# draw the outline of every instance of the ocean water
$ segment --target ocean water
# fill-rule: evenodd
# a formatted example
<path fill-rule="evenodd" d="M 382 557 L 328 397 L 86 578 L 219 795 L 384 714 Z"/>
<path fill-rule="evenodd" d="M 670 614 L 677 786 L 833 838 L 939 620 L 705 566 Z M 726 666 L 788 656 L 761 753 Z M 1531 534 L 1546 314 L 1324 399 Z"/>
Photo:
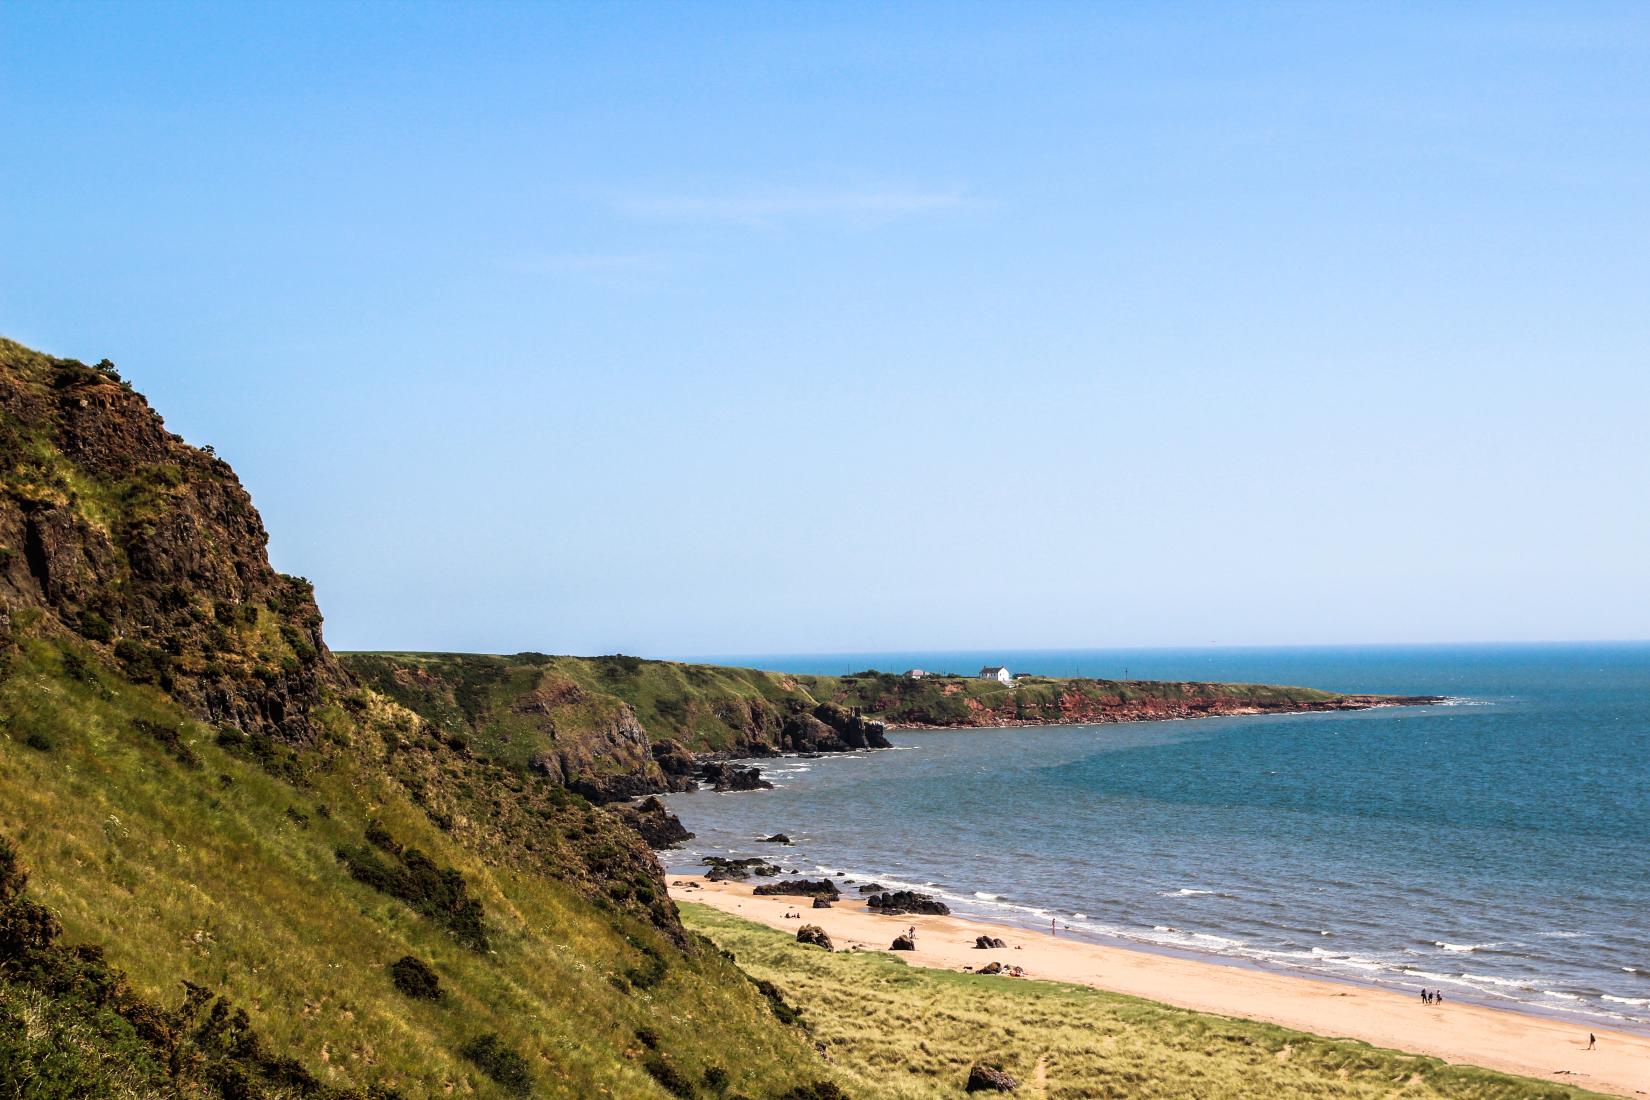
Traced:
<path fill-rule="evenodd" d="M 958 910 L 1047 932 L 1051 917 L 1072 935 L 1406 990 L 1439 989 L 1452 998 L 1650 1032 L 1650 644 L 1621 645 L 863 655 L 742 659 L 798 672 L 917 667 L 966 671 L 1004 660 L 1016 671 L 1252 682 L 1291 683 L 1345 691 L 1448 695 L 1447 705 L 1344 713 L 1091 726 L 893 732 L 894 750 L 762 762 L 773 792 L 672 795 L 670 805 L 699 837 L 667 858 L 673 871 L 693 870 L 704 854 L 762 855 L 791 868 L 929 890 Z M 755 842 L 779 830 L 797 841 L 792 849 Z"/>

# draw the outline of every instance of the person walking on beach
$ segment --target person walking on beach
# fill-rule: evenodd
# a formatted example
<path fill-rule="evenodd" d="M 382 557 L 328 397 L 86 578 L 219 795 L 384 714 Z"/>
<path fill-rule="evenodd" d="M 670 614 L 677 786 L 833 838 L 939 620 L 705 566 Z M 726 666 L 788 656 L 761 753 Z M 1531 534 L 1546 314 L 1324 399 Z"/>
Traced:
<path fill-rule="evenodd" d="M 1424 988 L 1420 991 L 1420 995 L 1423 1005 L 1430 1003 L 1429 1002 L 1429 992 Z"/>
<path fill-rule="evenodd" d="M 914 926 L 910 926 L 908 929 L 907 935 L 914 947 L 917 933 L 917 931 Z"/>
<path fill-rule="evenodd" d="M 1057 936 L 1056 923 L 1056 919 L 1051 916 L 1051 936 Z"/>
<path fill-rule="evenodd" d="M 1592 1033 L 1589 1033 L 1589 1041 L 1586 1048 L 1587 1050 L 1591 1050 L 1595 1049 L 1596 1043 L 1596 1035 Z"/>

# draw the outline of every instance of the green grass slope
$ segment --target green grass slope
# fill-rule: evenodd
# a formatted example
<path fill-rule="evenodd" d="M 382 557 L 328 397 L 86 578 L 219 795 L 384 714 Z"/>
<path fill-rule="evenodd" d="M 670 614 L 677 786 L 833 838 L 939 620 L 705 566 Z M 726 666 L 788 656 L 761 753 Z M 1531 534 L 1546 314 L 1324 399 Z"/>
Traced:
<path fill-rule="evenodd" d="M 1399 1096 L 1415 1100 L 1579 1100 L 1599 1094 L 1382 1049 L 1354 1041 L 1323 1038 L 1261 1023 L 1202 1014 L 1080 986 L 1014 980 L 916 968 L 884 953 L 827 953 L 774 930 L 692 904 L 682 907 L 687 923 L 734 953 L 749 972 L 773 983 L 802 1008 L 825 1046 L 839 1079 L 852 1094 L 898 1100 L 933 1100 L 959 1096 L 970 1066 L 980 1059 L 998 1064 L 1022 1084 L 1017 1094 L 1059 1100 L 1204 1100 L 1275 1100 L 1279 1097 L 1369 1098 Z"/>
<path fill-rule="evenodd" d="M 0 828 L 31 873 L 30 897 L 62 921 L 64 943 L 98 944 L 143 999 L 168 1008 L 183 1001 L 186 980 L 208 988 L 245 1012 L 265 1047 L 290 1056 L 327 1087 L 393 1089 L 404 1095 L 519 1095 L 517 1069 L 532 1096 L 778 1095 L 817 1076 L 806 1035 L 778 1021 L 771 1003 L 727 960 L 680 931 L 649 859 L 607 813 L 569 793 L 457 755 L 410 714 L 365 691 L 340 698 L 318 712 L 326 743 L 302 752 L 221 732 L 188 717 L 162 692 L 130 683 L 70 646 L 24 639 L 0 682 Z M 0 1051 L 23 1058 L 5 1037 L 32 1035 L 50 1051 L 52 996 L 26 984 L 0 958 Z M 439 976 L 440 1000 L 410 998 L 397 987 L 390 967 L 410 954 Z M 65 1039 L 55 1057 L 92 1066 L 103 1048 Z M 98 1072 L 110 1095 L 124 1095 L 120 1074 Z M 69 1022 L 85 1030 L 96 1014 L 69 1013 Z"/>
<path fill-rule="evenodd" d="M 525 653 L 512 656 L 423 653 L 344 653 L 339 662 L 363 682 L 412 709 L 448 733 L 475 738 L 478 750 L 500 759 L 523 761 L 560 740 L 592 737 L 610 721 L 609 712 L 590 703 L 602 699 L 627 705 L 654 742 L 673 738 L 693 752 L 738 752 L 773 740 L 788 715 L 829 702 L 896 725 L 965 726 L 1033 722 L 1100 722 L 1232 712 L 1325 708 L 1342 704 L 1348 697 L 1317 689 L 1255 685 L 1021 677 L 1011 686 L 970 677 L 931 677 L 917 681 L 872 670 L 849 676 L 800 675 L 743 668 L 649 660 L 626 656 L 578 657 Z M 590 708 L 584 714 L 556 706 L 554 700 L 574 695 Z M 552 700 L 548 707 L 524 707 L 528 697 Z"/>

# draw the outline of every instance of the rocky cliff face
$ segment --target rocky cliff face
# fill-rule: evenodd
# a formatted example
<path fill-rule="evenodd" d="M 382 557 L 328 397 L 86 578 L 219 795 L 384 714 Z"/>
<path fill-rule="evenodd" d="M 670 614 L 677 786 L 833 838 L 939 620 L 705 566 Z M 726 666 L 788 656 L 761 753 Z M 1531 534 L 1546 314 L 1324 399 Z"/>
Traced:
<path fill-rule="evenodd" d="M 228 465 L 167 431 L 160 416 L 105 363 L 94 366 L 52 358 L 0 339 L 0 647 L 19 630 L 71 633 L 103 652 L 133 680 L 159 685 L 204 720 L 297 742 L 311 735 L 310 715 L 324 687 L 341 675 L 321 639 L 321 618 L 308 582 L 274 572 L 266 557 L 267 535 L 249 497 Z"/>

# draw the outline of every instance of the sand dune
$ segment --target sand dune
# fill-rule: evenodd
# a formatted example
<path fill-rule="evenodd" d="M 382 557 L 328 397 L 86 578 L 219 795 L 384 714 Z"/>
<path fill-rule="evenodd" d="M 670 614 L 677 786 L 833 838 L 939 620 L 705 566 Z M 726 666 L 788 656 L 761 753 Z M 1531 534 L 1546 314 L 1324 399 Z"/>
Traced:
<path fill-rule="evenodd" d="M 1597 1049 L 1585 1050 L 1589 1028 L 1557 1020 L 1459 1003 L 1427 1008 L 1415 998 L 1394 992 L 1102 945 L 955 917 L 882 917 L 855 898 L 845 898 L 830 909 L 811 910 L 808 898 L 754 897 L 752 884 L 707 881 L 698 876 L 670 876 L 672 895 L 789 932 L 808 922 L 827 930 L 838 950 L 886 950 L 897 933 L 915 925 L 918 950 L 901 954 L 911 964 L 956 970 L 995 961 L 1024 968 L 1028 978 L 1080 983 L 1200 1011 L 1260 1020 L 1319 1035 L 1360 1039 L 1375 1045 L 1625 1096 L 1650 1095 L 1650 1037 L 1595 1028 Z M 1010 948 L 988 951 L 973 948 L 976 935 L 1001 936 Z"/>

